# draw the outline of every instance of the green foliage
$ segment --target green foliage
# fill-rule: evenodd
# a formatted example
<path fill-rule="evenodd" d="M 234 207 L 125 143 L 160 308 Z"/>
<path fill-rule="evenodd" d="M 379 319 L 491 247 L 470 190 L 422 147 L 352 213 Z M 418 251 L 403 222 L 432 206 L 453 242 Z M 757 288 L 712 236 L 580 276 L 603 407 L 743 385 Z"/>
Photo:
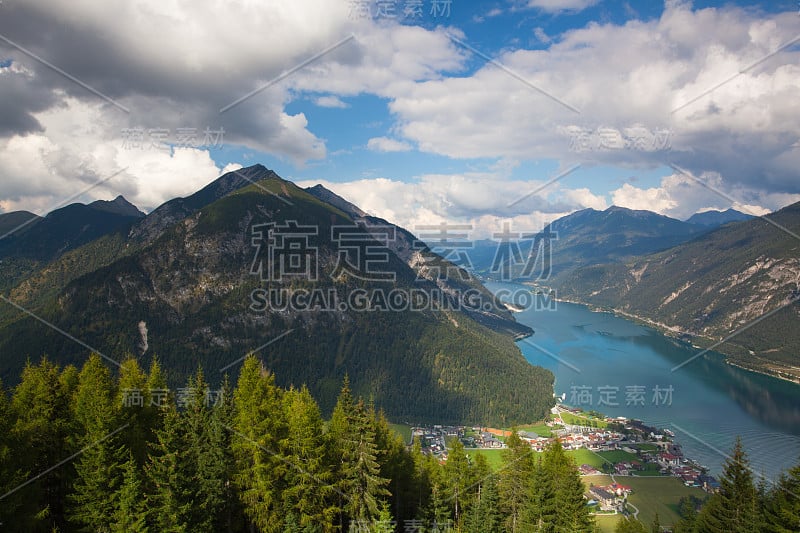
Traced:
<path fill-rule="evenodd" d="M 701 533 L 742 532 L 750 532 L 760 530 L 761 518 L 759 510 L 759 503 L 751 469 L 740 439 L 737 438 L 733 451 L 724 463 L 719 492 L 711 497 L 699 515 L 697 521 L 697 531 Z"/>
<path fill-rule="evenodd" d="M 84 450 L 75 464 L 77 476 L 70 496 L 68 514 L 71 520 L 89 531 L 109 530 L 113 520 L 116 492 L 122 482 L 122 449 L 118 443 L 117 434 L 121 428 L 119 422 L 119 405 L 116 401 L 116 388 L 109 371 L 97 354 L 92 354 L 80 372 L 77 388 L 72 400 L 72 415 L 77 431 L 78 438 L 75 447 Z"/>
<path fill-rule="evenodd" d="M 232 429 L 236 433 L 232 442 L 237 464 L 237 481 L 246 513 L 255 526 L 266 532 L 279 531 L 283 528 L 282 501 L 281 491 L 286 487 L 284 476 L 291 463 L 287 464 L 280 452 L 281 443 L 287 436 L 288 426 L 282 404 L 282 392 L 275 384 L 274 376 L 265 370 L 254 356 L 248 356 L 244 362 L 234 394 L 236 410 Z"/>
<path fill-rule="evenodd" d="M 444 294 L 432 281 L 418 280 L 417 272 L 399 255 L 390 253 L 386 269 L 397 276 L 394 285 L 330 277 L 339 250 L 331 238 L 331 225 L 354 223 L 348 214 L 260 167 L 239 170 L 257 180 L 255 184 L 231 173 L 189 198 L 167 203 L 127 232 L 108 234 L 39 267 L 38 272 L 21 282 L 14 274 L 7 282 L 13 300 L 117 360 L 134 351 L 139 356 L 137 323 L 146 319 L 151 341 L 174 386 L 182 385 L 199 364 L 207 369 L 225 367 L 248 351 L 291 329 L 296 332 L 275 344 L 264 359 L 282 388 L 308 386 L 326 418 L 333 410 L 342 376 L 350 372 L 354 393 L 373 398 L 377 408 L 393 419 L 438 423 L 471 423 L 504 426 L 543 418 L 552 406 L 553 374 L 527 363 L 508 333 L 524 331 L 504 310 L 488 321 L 486 313 L 459 311 L 253 312 L 250 292 L 263 286 L 259 277 L 248 275 L 256 250 L 248 244 L 251 224 L 290 221 L 318 227 L 318 234 L 309 244 L 319 250 L 321 280 L 275 285 L 287 289 L 317 289 L 334 292 L 342 302 L 356 290 L 383 290 L 422 291 L 440 300 Z M 0 351 L 5 357 L 0 377 L 14 384 L 28 353 L 50 353 L 64 363 L 81 361 L 71 341 L 10 306 L 0 307 Z M 459 290 L 471 289 L 489 304 L 494 297 L 473 278 L 460 283 Z M 403 246 L 409 246 L 414 237 L 398 229 Z M 137 461 L 145 461 L 139 445 L 133 450 Z M 194 253 L 202 249 L 212 249 L 215 253 Z M 226 338 L 225 346 L 214 341 Z"/>
<path fill-rule="evenodd" d="M 647 533 L 647 528 L 639 521 L 631 517 L 627 517 L 621 516 L 618 521 L 614 529 L 615 533 Z"/>
<path fill-rule="evenodd" d="M 24 531 L 48 531 L 52 528 L 65 528 L 64 504 L 72 479 L 71 470 L 67 468 L 58 468 L 41 477 L 34 477 L 50 470 L 70 455 L 72 449 L 67 443 L 67 438 L 72 429 L 70 403 L 72 392 L 69 388 L 73 380 L 62 380 L 61 369 L 44 357 L 38 365 L 27 365 L 12 398 L 10 410 L 15 423 L 11 430 L 11 436 L 16 444 L 16 467 L 34 481 L 19 490 L 24 509 L 19 511 L 20 520 L 16 521 Z"/>
<path fill-rule="evenodd" d="M 130 453 L 128 459 L 122 466 L 122 478 L 121 485 L 118 491 L 114 510 L 111 517 L 112 521 L 109 531 L 113 533 L 148 533 L 145 514 L 144 495 L 137 463 Z"/>
<path fill-rule="evenodd" d="M 326 423 L 308 388 L 282 390 L 254 355 L 245 359 L 236 389 L 223 382 L 222 403 L 206 403 L 208 385 L 199 369 L 178 394 L 150 412 L 147 404 L 123 406 L 121 390 L 128 388 L 159 389 L 167 379 L 157 362 L 145 374 L 133 359 L 124 362 L 116 380 L 98 355 L 92 355 L 80 369 L 57 367 L 44 358 L 38 365 L 28 365 L 10 400 L 0 386 L 0 480 L 5 496 L 0 497 L 0 520 L 19 531 L 192 532 L 274 532 L 325 533 L 362 528 L 383 533 L 393 532 L 392 525 L 431 528 L 434 523 L 463 533 L 586 532 L 594 530 L 575 464 L 556 441 L 536 461 L 528 445 L 514 432 L 507 438 L 501 467 L 495 474 L 483 455 L 468 456 L 459 440 L 453 440 L 446 460 L 423 454 L 418 440 L 408 450 L 384 416 L 353 393 L 345 378 L 331 420 Z M 681 521 L 672 528 L 677 532 L 718 531 L 765 531 L 785 533 L 798 530 L 798 494 L 800 464 L 782 476 L 775 488 L 756 488 L 739 442 L 726 465 L 721 490 L 696 514 L 701 500 L 686 497 L 680 504 Z M 641 523 L 625 517 L 618 522 L 616 531 L 647 531 Z M 134 446 L 145 445 L 144 462 L 136 457 Z M 648 528 L 655 532 L 660 525 L 657 515 Z M 72 463 L 50 468 L 77 453 Z"/>
<path fill-rule="evenodd" d="M 555 440 L 543 453 L 541 464 L 546 476 L 554 486 L 555 511 L 553 519 L 553 531 L 559 533 L 576 532 L 591 532 L 594 524 L 583 496 L 584 488 L 574 461 L 566 455 L 559 441 Z"/>
<path fill-rule="evenodd" d="M 533 479 L 534 463 L 533 453 L 531 449 L 519 436 L 516 429 L 512 429 L 511 434 L 505 441 L 507 448 L 504 452 L 504 467 L 499 474 L 498 486 L 499 490 L 500 507 L 505 516 L 505 524 L 506 530 L 512 533 L 525 531 L 527 526 L 522 520 L 529 501 L 529 491 Z"/>
<path fill-rule="evenodd" d="M 381 477 L 380 466 L 377 460 L 378 449 L 375 443 L 375 432 L 371 414 L 364 405 L 363 400 L 354 401 L 349 386 L 349 380 L 346 378 L 333 413 L 329 432 L 333 450 L 334 459 L 338 466 L 336 489 L 343 498 L 341 509 L 350 519 L 351 523 L 371 523 L 378 520 L 382 503 L 390 493 L 386 488 L 389 480 Z"/>

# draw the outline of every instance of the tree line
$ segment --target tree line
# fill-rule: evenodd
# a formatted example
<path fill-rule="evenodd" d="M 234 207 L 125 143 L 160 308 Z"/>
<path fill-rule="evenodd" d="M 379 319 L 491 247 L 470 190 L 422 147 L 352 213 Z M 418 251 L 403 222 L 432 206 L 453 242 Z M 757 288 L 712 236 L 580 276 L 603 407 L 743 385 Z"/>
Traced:
<path fill-rule="evenodd" d="M 42 532 L 282 532 L 293 533 L 431 531 L 471 533 L 586 532 L 596 531 L 576 465 L 557 441 L 538 455 L 514 432 L 507 438 L 502 467 L 494 472 L 483 455 L 469 456 L 460 441 L 454 440 L 445 460 L 423 453 L 419 441 L 408 447 L 378 409 L 352 393 L 348 378 L 344 380 L 330 419 L 326 419 L 307 388 L 280 388 L 274 377 L 255 356 L 246 357 L 234 388 L 226 378 L 211 402 L 208 383 L 199 369 L 178 394 L 167 389 L 167 377 L 157 361 L 144 371 L 133 357 L 124 361 L 114 375 L 98 355 L 92 355 L 80 370 L 72 366 L 61 367 L 45 359 L 25 367 L 19 383 L 9 394 L 0 387 L 0 530 Z M 721 490 L 698 509 L 693 501 L 682 506 L 683 518 L 675 531 L 798 531 L 800 467 L 794 468 L 771 489 L 755 484 L 741 445 L 737 443 L 721 479 Z M 618 531 L 646 531 L 636 520 L 621 518 Z"/>

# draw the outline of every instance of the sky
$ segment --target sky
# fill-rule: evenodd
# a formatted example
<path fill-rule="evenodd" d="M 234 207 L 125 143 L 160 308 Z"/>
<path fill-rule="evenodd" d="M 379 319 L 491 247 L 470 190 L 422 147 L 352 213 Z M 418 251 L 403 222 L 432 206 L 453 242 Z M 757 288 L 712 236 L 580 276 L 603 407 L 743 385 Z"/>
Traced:
<path fill-rule="evenodd" d="M 536 231 L 550 221 L 580 209 L 619 205 L 685 219 L 697 211 L 733 208 L 760 215 L 800 200 L 800 6 L 796 0 L 763 2 L 614 2 L 598 0 L 395 0 L 123 0 L 1 0 L 0 21 L 0 211 L 27 210 L 42 214 L 67 203 L 123 196 L 147 212 L 173 197 L 190 195 L 228 170 L 260 163 L 304 187 L 320 183 L 368 211 L 412 230 L 421 224 L 472 224 L 474 238 L 488 237 L 508 223 L 520 231 Z"/>

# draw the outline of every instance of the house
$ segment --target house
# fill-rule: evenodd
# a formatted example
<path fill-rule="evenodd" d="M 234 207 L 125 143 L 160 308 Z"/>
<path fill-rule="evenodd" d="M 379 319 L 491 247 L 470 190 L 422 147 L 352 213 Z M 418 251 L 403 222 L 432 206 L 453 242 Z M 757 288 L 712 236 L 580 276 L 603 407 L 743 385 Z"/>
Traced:
<path fill-rule="evenodd" d="M 489 434 L 483 434 L 481 442 L 481 446 L 484 448 L 503 448 L 504 446 L 503 442 L 495 438 Z"/>
<path fill-rule="evenodd" d="M 667 466 L 680 466 L 680 457 L 676 455 L 666 452 L 662 452 L 659 456 L 658 460 L 662 465 Z"/>
<path fill-rule="evenodd" d="M 632 493 L 632 488 L 629 486 L 616 483 L 613 483 L 604 488 L 608 491 L 615 493 L 619 497 L 623 497 L 631 493 Z"/>
<path fill-rule="evenodd" d="M 579 470 L 581 475 L 597 475 L 601 473 L 596 469 L 590 465 L 586 464 L 582 464 L 581 466 L 580 464 Z"/>
<path fill-rule="evenodd" d="M 617 495 L 601 487 L 591 487 L 589 491 L 591 495 L 598 503 L 603 510 L 612 510 L 617 508 Z"/>
<path fill-rule="evenodd" d="M 718 481 L 714 477 L 709 475 L 702 474 L 697 477 L 697 481 L 700 487 L 707 492 L 711 493 L 715 493 L 719 491 L 720 485 Z"/>

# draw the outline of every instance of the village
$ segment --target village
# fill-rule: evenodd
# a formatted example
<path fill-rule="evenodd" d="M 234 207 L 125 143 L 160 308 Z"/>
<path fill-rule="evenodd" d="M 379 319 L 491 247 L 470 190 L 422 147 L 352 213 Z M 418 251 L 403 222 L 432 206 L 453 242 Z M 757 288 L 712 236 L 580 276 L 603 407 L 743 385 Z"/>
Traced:
<path fill-rule="evenodd" d="M 516 430 L 521 439 L 528 443 L 534 452 L 541 452 L 557 438 L 565 451 L 575 459 L 581 476 L 610 476 L 612 483 L 600 486 L 589 483 L 585 496 L 588 505 L 596 506 L 600 513 L 626 513 L 627 496 L 633 491 L 625 482 L 625 477 L 646 477 L 671 476 L 677 478 L 687 487 L 701 488 L 709 494 L 719 490 L 719 482 L 705 468 L 683 455 L 680 445 L 676 443 L 672 432 L 649 427 L 640 421 L 633 419 L 604 417 L 598 413 L 586 414 L 580 409 L 559 404 L 552 410 L 550 419 L 540 425 L 520 428 Z M 481 450 L 496 453 L 505 448 L 504 440 L 511 434 L 511 430 L 477 427 L 432 425 L 412 428 L 412 441 L 418 438 L 423 453 L 435 455 L 441 462 L 446 462 L 449 444 L 455 439 L 460 440 L 468 452 Z"/>

